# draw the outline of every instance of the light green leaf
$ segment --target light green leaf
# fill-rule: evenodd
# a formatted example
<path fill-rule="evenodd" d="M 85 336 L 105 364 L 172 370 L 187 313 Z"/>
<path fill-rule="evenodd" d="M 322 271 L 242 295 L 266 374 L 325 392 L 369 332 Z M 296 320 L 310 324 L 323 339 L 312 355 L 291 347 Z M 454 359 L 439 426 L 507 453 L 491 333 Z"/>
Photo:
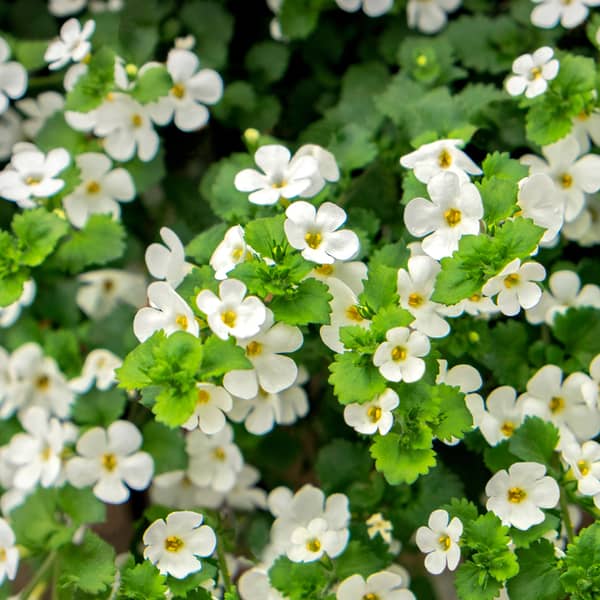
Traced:
<path fill-rule="evenodd" d="M 39 266 L 45 259 L 54 249 L 59 240 L 65 235 L 69 229 L 68 223 L 57 215 L 49 212 L 42 208 L 30 210 L 14 216 L 11 227 L 17 237 L 21 253 L 20 260 L 22 264 L 29 266 Z"/>

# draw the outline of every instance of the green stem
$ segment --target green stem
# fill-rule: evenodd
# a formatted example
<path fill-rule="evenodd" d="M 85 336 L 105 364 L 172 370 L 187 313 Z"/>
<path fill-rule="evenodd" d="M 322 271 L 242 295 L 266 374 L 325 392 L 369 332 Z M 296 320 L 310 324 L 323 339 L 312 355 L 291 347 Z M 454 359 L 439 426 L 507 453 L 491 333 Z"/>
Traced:
<path fill-rule="evenodd" d="M 28 81 L 28 86 L 31 90 L 31 88 L 47 87 L 52 87 L 58 84 L 62 83 L 64 77 L 64 73 L 56 73 L 46 76 L 30 77 Z"/>
<path fill-rule="evenodd" d="M 574 539 L 575 535 L 568 509 L 568 504 L 566 495 L 561 488 L 560 499 L 560 504 L 562 515 L 563 522 L 566 529 L 568 542 L 571 543 Z"/>
<path fill-rule="evenodd" d="M 217 555 L 219 566 L 220 571 L 224 582 L 225 590 L 230 590 L 233 584 L 231 578 L 228 568 L 224 549 L 221 541 L 219 538 L 217 545 Z"/>
<path fill-rule="evenodd" d="M 28 599 L 40 581 L 46 576 L 47 572 L 51 567 L 56 557 L 56 552 L 50 552 L 38 570 L 28 584 L 23 588 L 19 594 L 19 600 L 24 600 Z"/>

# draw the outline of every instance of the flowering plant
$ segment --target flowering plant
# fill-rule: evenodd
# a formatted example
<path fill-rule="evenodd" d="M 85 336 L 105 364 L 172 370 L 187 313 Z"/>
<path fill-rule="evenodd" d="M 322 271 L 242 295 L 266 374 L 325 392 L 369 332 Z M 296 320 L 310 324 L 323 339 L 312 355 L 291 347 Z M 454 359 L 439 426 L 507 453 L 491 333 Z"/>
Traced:
<path fill-rule="evenodd" d="M 600 242 L 600 116 L 599 99 L 600 0 L 512 0 L 500 3 L 465 0 L 272 0 L 250 3 L 224 0 L 15 0 L 0 11 L 0 595 L 37 598 L 252 600 L 496 600 L 587 600 L 600 597 L 600 272 L 592 251 Z"/>

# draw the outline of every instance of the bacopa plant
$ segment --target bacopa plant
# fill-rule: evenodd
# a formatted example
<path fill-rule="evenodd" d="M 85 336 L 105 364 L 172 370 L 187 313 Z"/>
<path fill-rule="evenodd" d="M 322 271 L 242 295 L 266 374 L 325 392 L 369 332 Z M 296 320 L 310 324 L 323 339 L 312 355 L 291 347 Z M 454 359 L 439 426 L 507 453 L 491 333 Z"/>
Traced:
<path fill-rule="evenodd" d="M 592 600 L 600 597 L 600 270 L 595 246 L 600 245 L 600 16 L 598 0 L 254 0 L 15 0 L 0 7 L 0 597 L 71 599 L 306 600 Z"/>

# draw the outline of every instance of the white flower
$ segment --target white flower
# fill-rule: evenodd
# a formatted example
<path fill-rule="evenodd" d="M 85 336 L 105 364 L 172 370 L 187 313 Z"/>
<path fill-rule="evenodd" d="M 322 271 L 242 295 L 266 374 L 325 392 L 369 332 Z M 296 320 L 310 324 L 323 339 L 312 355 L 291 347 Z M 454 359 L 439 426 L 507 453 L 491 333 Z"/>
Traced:
<path fill-rule="evenodd" d="M 8 363 L 8 376 L 5 383 L 0 378 L 0 399 L 4 395 L 0 411 L 0 418 L 6 418 L 12 415 L 15 411 L 30 406 L 41 406 L 46 408 L 59 418 L 66 418 L 69 414 L 71 405 L 74 400 L 74 393 L 69 389 L 66 379 L 59 369 L 54 359 L 44 356 L 42 349 L 38 344 L 31 342 L 21 346 L 13 352 Z M 2 385 L 6 385 L 6 392 L 2 393 Z"/>
<path fill-rule="evenodd" d="M 456 10 L 460 5 L 463 0 L 409 0 L 407 6 L 407 18 L 409 27 L 417 29 L 425 33 L 435 33 L 444 27 L 447 21 L 447 13 Z"/>
<path fill-rule="evenodd" d="M 502 386 L 493 390 L 487 397 L 485 406 L 482 398 L 477 394 L 469 394 L 465 399 L 467 406 L 473 417 L 474 426 L 478 427 L 486 441 L 493 446 L 512 436 L 513 432 L 521 425 L 525 417 L 522 398 L 517 399 L 516 390 L 509 386 Z"/>
<path fill-rule="evenodd" d="M 457 249 L 460 238 L 467 234 L 479 234 L 480 221 L 483 217 L 483 206 L 481 197 L 474 184 L 466 182 L 461 183 L 456 173 L 446 172 L 435 177 L 429 181 L 427 188 L 431 201 L 424 198 L 416 198 L 410 201 L 404 210 L 404 221 L 409 232 L 416 237 L 426 236 L 422 242 L 423 251 L 436 260 L 449 256 Z"/>
<path fill-rule="evenodd" d="M 459 316 L 465 312 L 472 316 L 480 316 L 483 318 L 488 318 L 491 314 L 499 312 L 498 308 L 491 298 L 484 296 L 480 293 L 475 293 L 450 308 L 455 309 L 457 313 L 452 313 L 452 316 Z"/>
<path fill-rule="evenodd" d="M 384 392 L 378 396 L 373 400 L 363 404 L 353 403 L 346 405 L 344 409 L 344 419 L 347 424 L 358 432 L 367 435 L 371 435 L 377 432 L 381 435 L 386 435 L 390 430 L 393 424 L 393 416 L 392 411 L 399 405 L 399 399 L 397 393 L 387 387 Z"/>
<path fill-rule="evenodd" d="M 186 442 L 186 448 L 190 457 L 188 473 L 191 480 L 198 486 L 208 486 L 219 492 L 228 492 L 234 487 L 237 477 L 243 467 L 243 459 L 239 449 L 233 442 L 233 431 L 230 425 L 226 426 L 216 434 L 208 435 L 199 430 L 195 430 L 188 435 Z"/>
<path fill-rule="evenodd" d="M 447 566 L 450 571 L 455 570 L 460 559 L 460 548 L 458 543 L 463 531 L 463 525 L 459 518 L 454 516 L 450 521 L 448 511 L 437 509 L 432 512 L 428 521 L 428 527 L 420 526 L 416 533 L 416 544 L 422 552 L 427 553 L 425 560 L 425 567 L 428 572 L 435 575 L 440 574 Z"/>
<path fill-rule="evenodd" d="M 153 522 L 146 530 L 143 535 L 144 551 L 144 557 L 157 567 L 160 573 L 170 575 L 178 579 L 182 579 L 193 573 L 202 570 L 202 563 L 196 556 L 206 557 L 211 555 L 216 549 L 216 537 L 212 528 L 206 525 L 202 525 L 204 515 L 189 511 L 178 511 L 169 514 L 165 520 L 159 519 Z"/>
<path fill-rule="evenodd" d="M 170 90 L 168 96 L 163 97 L 149 107 L 153 120 L 160 125 L 165 125 L 174 117 L 174 122 L 177 128 L 183 131 L 192 131 L 203 127 L 209 119 L 209 112 L 204 104 L 214 104 L 220 100 L 223 92 L 223 83 L 219 74 L 211 69 L 199 69 L 199 60 L 196 54 L 188 50 L 175 48 L 169 52 L 166 65 L 174 85 Z"/>
<path fill-rule="evenodd" d="M 39 150 L 26 148 L 22 151 L 14 153 L 9 164 L 0 174 L 0 195 L 8 200 L 16 202 L 20 208 L 31 208 L 37 205 L 36 201 L 31 198 L 44 198 L 52 196 L 61 190 L 64 186 L 64 181 L 55 177 L 70 164 L 70 154 L 63 148 L 56 148 L 45 154 Z"/>
<path fill-rule="evenodd" d="M 336 600 L 362 600 L 366 598 L 369 600 L 373 599 L 384 600 L 415 600 L 415 596 L 410 590 L 406 589 L 404 579 L 401 575 L 388 571 L 382 571 L 371 574 L 366 580 L 360 575 L 356 574 L 346 578 L 341 582 L 336 594 Z"/>
<path fill-rule="evenodd" d="M 276 589 L 271 587 L 269 577 L 267 571 L 258 567 L 254 567 L 243 573 L 238 582 L 239 593 L 242 600 L 255 600 L 260 598 L 262 600 L 286 600 Z"/>
<path fill-rule="evenodd" d="M 19 552 L 15 545 L 16 538 L 11 528 L 5 519 L 0 518 L 0 584 L 4 582 L 4 579 L 14 580 L 17 572 L 19 560 Z"/>
<path fill-rule="evenodd" d="M 217 509 L 220 506 L 222 498 L 220 494 L 207 488 L 198 486 L 191 481 L 187 472 L 182 470 L 177 470 L 162 473 L 154 477 L 150 491 L 150 496 L 153 503 L 180 509 L 184 509 L 191 506 L 200 506 Z M 205 502 L 206 496 L 210 496 L 209 501 Z"/>
<path fill-rule="evenodd" d="M 132 177 L 126 169 L 120 168 L 111 169 L 112 163 L 108 157 L 100 153 L 85 153 L 77 156 L 75 162 L 80 170 L 81 184 L 71 193 L 63 199 L 63 205 L 68 218 L 75 227 L 83 227 L 92 214 L 111 214 L 115 220 L 120 217 L 120 209 L 119 202 L 128 202 L 134 199 L 136 192 Z"/>
<path fill-rule="evenodd" d="M 35 297 L 36 291 L 36 285 L 34 280 L 31 279 L 24 282 L 23 289 L 20 298 L 11 304 L 4 307 L 0 307 L 0 327 L 8 327 L 15 323 L 19 317 L 23 307 L 31 305 Z"/>
<path fill-rule="evenodd" d="M 90 0 L 89 4 L 89 8 L 91 12 L 95 13 L 112 12 L 118 12 L 123 9 L 124 4 L 124 0 Z"/>
<path fill-rule="evenodd" d="M 94 485 L 93 492 L 103 502 L 118 504 L 128 501 L 130 493 L 126 485 L 135 490 L 143 490 L 150 484 L 154 469 L 153 458 L 146 452 L 138 451 L 143 441 L 139 430 L 130 422 L 119 420 L 114 422 L 106 429 L 95 427 L 88 430 L 79 438 L 75 449 L 80 456 L 70 459 L 66 466 L 68 481 L 76 487 L 80 488 Z"/>
<path fill-rule="evenodd" d="M 49 0 L 48 10 L 53 16 L 60 17 L 68 16 L 76 13 L 85 8 L 88 0 Z"/>
<path fill-rule="evenodd" d="M 446 336 L 450 330 L 449 325 L 439 313 L 443 310 L 445 314 L 451 315 L 452 308 L 443 306 L 430 300 L 434 287 L 436 278 L 441 268 L 439 263 L 428 256 L 414 256 L 408 260 L 408 271 L 399 268 L 397 279 L 397 288 L 400 299 L 400 306 L 410 312 L 415 317 L 411 326 L 429 337 L 437 338 Z M 460 312 L 459 308 L 456 313 Z"/>
<path fill-rule="evenodd" d="M 545 46 L 538 49 L 532 54 L 524 54 L 515 59 L 512 65 L 513 75 L 507 78 L 505 85 L 507 92 L 512 96 L 522 95 L 524 91 L 527 98 L 532 98 L 544 93 L 548 86 L 547 81 L 553 80 L 557 76 L 559 68 L 559 64 L 558 60 L 552 58 L 554 54 L 552 48 Z"/>
<path fill-rule="evenodd" d="M 358 236 L 353 232 L 347 229 L 336 231 L 346 220 L 346 215 L 345 211 L 333 203 L 325 202 L 317 209 L 310 203 L 303 201 L 298 201 L 291 204 L 286 210 L 286 218 L 284 225 L 286 236 L 291 246 L 301 251 L 302 256 L 307 260 L 321 264 L 332 263 L 336 260 L 348 260 L 354 257 L 359 251 L 359 243 Z"/>
<path fill-rule="evenodd" d="M 553 180 L 556 194 L 561 198 L 565 205 L 565 220 L 569 222 L 573 221 L 583 209 L 585 201 L 585 194 L 597 192 L 600 188 L 600 156 L 593 154 L 587 154 L 580 157 L 581 150 L 575 136 L 570 135 L 553 144 L 542 147 L 542 153 L 546 160 L 530 154 L 522 156 L 520 161 L 530 167 L 530 173 L 545 173 Z"/>
<path fill-rule="evenodd" d="M 591 306 L 600 309 L 600 288 L 593 284 L 588 284 L 581 288 L 581 282 L 576 272 L 568 270 L 561 270 L 552 274 L 549 279 L 550 292 L 544 290 L 541 301 L 526 313 L 526 317 L 529 322 L 535 324 L 545 322 L 549 325 L 552 325 L 557 314 L 563 314 L 571 307 Z"/>
<path fill-rule="evenodd" d="M 20 115 L 12 108 L 8 108 L 4 113 L 0 114 L 0 160 L 4 161 L 10 158 L 13 152 L 14 146 L 23 139 L 22 122 Z"/>
<path fill-rule="evenodd" d="M 388 12 L 393 6 L 393 0 L 336 0 L 336 4 L 343 10 L 347 12 L 356 12 L 361 8 L 368 17 L 378 17 Z"/>
<path fill-rule="evenodd" d="M 218 386 L 208 383 L 197 383 L 197 403 L 194 412 L 182 426 L 189 431 L 198 428 L 206 434 L 215 434 L 225 427 L 226 422 L 224 412 L 228 412 L 232 407 L 232 398 L 226 390 Z"/>
<path fill-rule="evenodd" d="M 437 359 L 439 370 L 435 382 L 437 384 L 444 384 L 459 388 L 462 393 L 468 394 L 477 390 L 482 386 L 482 379 L 480 374 L 473 366 L 465 364 L 460 364 L 453 367 L 448 370 L 447 365 L 447 361 L 443 359 Z"/>
<path fill-rule="evenodd" d="M 69 388 L 80 394 L 87 392 L 95 384 L 98 390 L 106 390 L 116 383 L 115 370 L 122 365 L 122 360 L 113 353 L 105 349 L 95 349 L 88 354 L 84 362 L 81 375 L 69 381 Z"/>
<path fill-rule="evenodd" d="M 199 335 L 199 326 L 192 310 L 182 297 L 166 282 L 159 281 L 149 285 L 147 292 L 150 306 L 141 308 L 135 315 L 133 325 L 134 334 L 142 342 L 149 338 L 154 332 L 162 329 L 167 336 L 177 331 L 185 331 L 195 336 Z"/>
<path fill-rule="evenodd" d="M 339 331 L 341 327 L 350 325 L 362 327 L 366 329 L 370 327 L 371 321 L 365 318 L 360 314 L 358 298 L 353 290 L 340 280 L 331 277 L 327 282 L 332 298 L 329 303 L 331 311 L 330 314 L 330 324 L 321 326 L 320 331 L 320 336 L 324 344 L 333 351 L 338 353 L 342 353 L 346 350 L 340 339 Z"/>
<path fill-rule="evenodd" d="M 324 282 L 329 286 L 330 282 L 334 279 L 339 281 L 348 286 L 355 295 L 359 295 L 363 291 L 364 287 L 363 280 L 367 278 L 368 269 L 365 263 L 358 261 L 352 261 L 350 262 L 336 262 L 317 266 L 309 273 L 308 277 L 312 277 Z"/>
<path fill-rule="evenodd" d="M 528 309 L 533 307 L 539 302 L 542 295 L 542 289 L 534 281 L 542 281 L 545 277 L 546 273 L 543 266 L 533 261 L 527 262 L 521 265 L 521 261 L 517 258 L 504 267 L 500 273 L 486 282 L 482 289 L 483 294 L 491 297 L 497 295 L 496 302 L 500 310 L 504 315 L 513 316 L 519 313 L 521 308 Z"/>
<path fill-rule="evenodd" d="M 378 535 L 389 545 L 392 541 L 392 536 L 393 526 L 391 522 L 384 519 L 382 513 L 375 513 L 366 520 L 367 532 L 370 538 L 373 539 Z"/>
<path fill-rule="evenodd" d="M 448 172 L 455 173 L 463 183 L 469 180 L 469 174 L 477 175 L 482 173 L 481 169 L 463 152 L 456 147 L 464 143 L 459 139 L 444 139 L 420 146 L 417 150 L 401 157 L 400 163 L 403 167 L 413 169 L 416 178 L 423 183 L 427 183 L 435 176 L 441 173 Z"/>
<path fill-rule="evenodd" d="M 108 315 L 120 301 L 138 307 L 144 304 L 146 297 L 146 289 L 144 277 L 140 275 L 117 269 L 103 269 L 94 271 L 88 271 L 78 276 L 78 281 L 83 284 L 78 290 L 76 296 L 76 303 L 86 315 L 93 319 L 100 319 Z"/>
<path fill-rule="evenodd" d="M 21 64 L 15 61 L 8 62 L 10 55 L 10 48 L 4 38 L 0 37 L 0 115 L 6 111 L 9 105 L 9 99 L 15 99 L 21 97 L 26 91 L 28 81 L 27 72 Z"/>
<path fill-rule="evenodd" d="M 502 521 L 504 525 L 513 526 L 521 530 L 526 530 L 537 524 L 542 523 L 546 516 L 540 508 L 553 508 L 559 500 L 560 490 L 556 481 L 551 476 L 546 476 L 546 466 L 535 462 L 519 462 L 511 465 L 508 471 L 502 470 L 496 473 L 486 484 L 485 493 L 489 497 L 485 507 L 490 511 L 494 512 Z"/>
<path fill-rule="evenodd" d="M 577 140 L 582 153 L 590 150 L 590 139 L 596 146 L 600 146 L 600 112 L 594 110 L 590 112 L 583 111 L 573 119 L 573 127 L 571 133 Z"/>
<path fill-rule="evenodd" d="M 167 227 L 161 227 L 160 234 L 164 244 L 154 243 L 148 246 L 145 255 L 145 260 L 149 273 L 157 279 L 164 279 L 171 287 L 175 288 L 180 284 L 191 269 L 191 264 L 185 261 L 185 250 L 182 243 L 176 233 Z"/>
<path fill-rule="evenodd" d="M 309 156 L 315 159 L 317 164 L 317 170 L 311 175 L 311 185 L 300 194 L 304 197 L 310 197 L 314 196 L 321 191 L 327 182 L 335 182 L 339 180 L 340 174 L 338 166 L 335 157 L 332 153 L 318 145 L 314 144 L 305 144 L 298 149 L 294 155 L 291 162 L 293 164 L 305 156 Z"/>
<path fill-rule="evenodd" d="M 263 509 L 267 509 L 266 492 L 256 486 L 260 478 L 260 473 L 256 468 L 249 465 L 244 465 L 237 478 L 234 487 L 224 494 L 224 501 L 231 507 L 237 510 L 246 511 L 250 511 L 258 508 Z"/>
<path fill-rule="evenodd" d="M 67 21 L 62 25 L 59 38 L 51 42 L 44 55 L 44 60 L 49 63 L 48 68 L 51 70 L 57 70 L 71 62 L 80 62 L 90 53 L 91 47 L 89 40 L 95 30 L 95 22 L 89 19 L 82 28 L 78 20 L 74 18 Z"/>
<path fill-rule="evenodd" d="M 159 138 L 153 127 L 148 106 L 142 105 L 126 94 L 120 93 L 113 93 L 109 100 L 105 101 L 95 112 L 94 134 L 104 139 L 103 146 L 108 155 L 118 161 L 123 162 L 132 159 L 137 154 L 140 160 L 146 162 L 153 159 L 159 149 Z"/>
<path fill-rule="evenodd" d="M 578 492 L 587 496 L 594 496 L 594 503 L 598 506 L 600 503 L 600 444 L 594 441 L 589 440 L 580 445 L 576 443 L 568 444 L 562 451 L 562 458 L 567 463 L 576 479 Z"/>
<path fill-rule="evenodd" d="M 563 27 L 568 28 L 573 28 L 584 22 L 588 15 L 589 10 L 587 6 L 596 6 L 600 5 L 600 0 L 531 0 L 539 5 L 534 8 L 531 14 L 531 22 L 538 27 L 547 28 L 553 28 L 560 22 Z"/>
<path fill-rule="evenodd" d="M 378 367 L 382 376 L 389 381 L 397 382 L 402 381 L 409 383 L 417 381 L 422 377 L 425 371 L 425 363 L 420 357 L 425 356 L 429 353 L 430 347 L 429 339 L 423 334 L 417 331 L 412 331 L 406 327 L 395 327 L 386 332 L 386 341 L 378 346 L 373 356 L 373 364 Z"/>
<path fill-rule="evenodd" d="M 246 356 L 255 368 L 251 369 L 230 371 L 224 376 L 223 383 L 224 387 L 232 394 L 239 397 L 248 399 L 256 396 L 259 390 L 259 385 L 265 392 L 276 393 L 291 386 L 297 378 L 298 369 L 294 360 L 280 354 L 293 352 L 302 346 L 303 338 L 300 328 L 281 323 L 274 323 L 273 312 L 266 308 L 266 316 L 258 335 L 243 339 L 238 341 L 238 345 L 245 349 Z"/>
<path fill-rule="evenodd" d="M 57 112 L 63 109 L 65 102 L 64 97 L 59 93 L 52 91 L 47 91 L 39 94 L 35 100 L 32 98 L 26 98 L 16 103 L 17 108 L 27 117 L 23 122 L 23 130 L 29 139 L 33 139 L 42 128 L 48 119 Z"/>
<path fill-rule="evenodd" d="M 23 411 L 20 419 L 25 432 L 16 434 L 12 437 L 4 459 L 13 464 L 16 468 L 13 481 L 13 486 L 26 491 L 31 490 L 39 483 L 44 487 L 51 487 L 59 484 L 62 477 L 63 465 L 61 455 L 66 444 L 74 442 L 77 436 L 77 429 L 70 423 L 61 424 L 57 418 L 50 418 L 48 410 L 39 406 L 33 406 Z"/>
<path fill-rule="evenodd" d="M 600 431 L 600 414 L 595 407 L 590 407 L 587 401 L 585 391 L 590 379 L 587 375 L 577 372 L 570 375 L 562 382 L 562 370 L 557 365 L 546 365 L 537 371 L 527 384 L 527 391 L 523 396 L 523 409 L 526 414 L 534 415 L 552 422 L 562 431 L 566 428 L 580 440 L 586 440 L 595 437 Z"/>
<path fill-rule="evenodd" d="M 210 259 L 209 265 L 215 270 L 215 279 L 222 280 L 227 278 L 227 273 L 233 269 L 238 264 L 244 261 L 251 255 L 253 251 L 246 243 L 244 237 L 244 231 L 240 224 L 228 229 L 223 240 L 214 251 Z"/>
<path fill-rule="evenodd" d="M 269 205 L 277 203 L 281 197 L 290 198 L 301 196 L 311 187 L 314 175 L 319 170 L 316 159 L 311 156 L 306 155 L 290 161 L 290 151 L 282 145 L 266 145 L 260 147 L 255 154 L 255 162 L 262 169 L 263 173 L 253 169 L 244 169 L 237 174 L 234 181 L 235 188 L 243 192 L 252 192 L 249 196 L 249 201 L 255 204 L 264 205 Z"/>
<path fill-rule="evenodd" d="M 566 239 L 574 241 L 582 247 L 588 247 L 600 244 L 600 197 L 596 196 L 586 197 L 586 201 L 584 207 L 577 217 L 569 223 L 565 223 L 562 230 L 563 235 Z"/>
<path fill-rule="evenodd" d="M 519 183 L 519 187 L 517 204 L 521 209 L 523 217 L 531 219 L 535 224 L 546 229 L 540 241 L 541 246 L 552 245 L 563 225 L 565 210 L 565 200 L 562 193 L 558 193 L 553 180 L 545 173 L 539 172 L 523 179 Z"/>
<path fill-rule="evenodd" d="M 257 334 L 266 318 L 266 309 L 263 303 L 255 296 L 245 297 L 247 289 L 243 282 L 233 279 L 226 279 L 219 285 L 219 298 L 211 290 L 203 290 L 196 296 L 196 303 L 199 309 L 206 314 L 209 327 L 219 337 L 225 340 L 230 335 L 240 338 L 246 338 Z"/>

